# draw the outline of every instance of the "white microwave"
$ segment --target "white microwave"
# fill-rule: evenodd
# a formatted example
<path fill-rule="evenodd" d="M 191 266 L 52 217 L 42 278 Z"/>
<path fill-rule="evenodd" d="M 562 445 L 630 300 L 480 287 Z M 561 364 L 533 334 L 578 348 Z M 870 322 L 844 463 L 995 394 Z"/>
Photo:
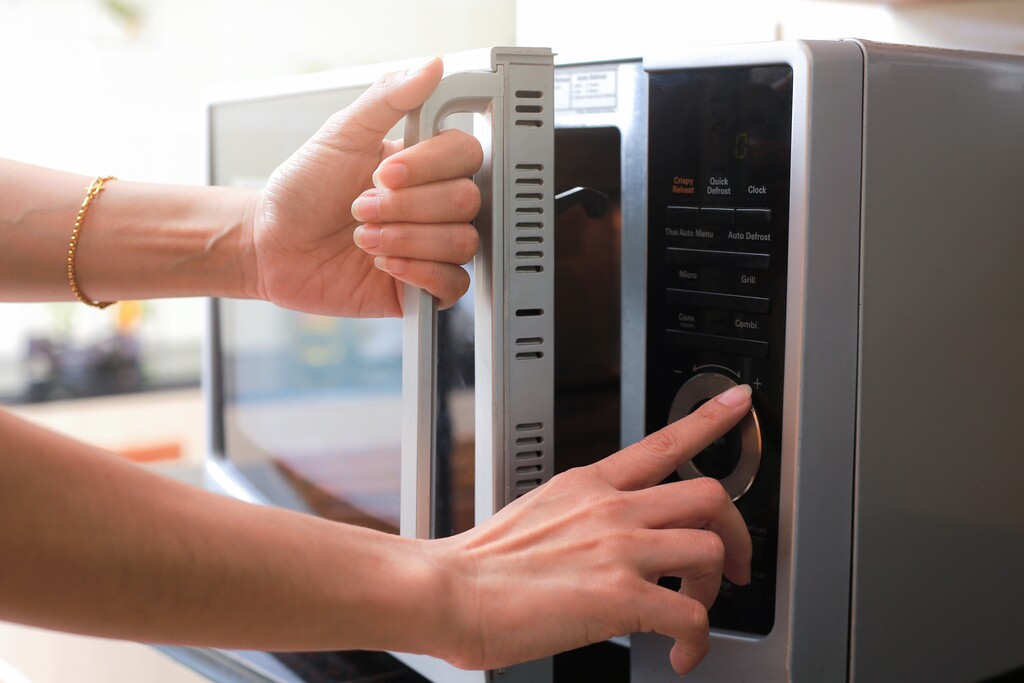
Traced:
<path fill-rule="evenodd" d="M 1015 427 L 1024 368 L 1016 349 L 1024 314 L 1013 283 L 1024 241 L 1020 194 L 1024 184 L 1024 58 L 846 41 L 802 41 L 668 51 L 636 60 L 554 64 L 544 50 L 511 50 L 468 81 L 457 74 L 448 82 L 449 97 L 478 98 L 469 110 L 498 112 L 483 127 L 494 146 L 487 182 L 498 218 L 481 220 L 485 251 L 473 268 L 476 295 L 435 319 L 427 299 L 404 322 L 342 320 L 300 315 L 248 300 L 212 302 L 206 386 L 211 420 L 210 479 L 213 486 L 239 496 L 388 531 L 440 536 L 464 530 L 554 474 L 630 444 L 735 382 L 754 386 L 754 410 L 737 429 L 676 474 L 720 478 L 744 515 L 755 545 L 752 586 L 724 585 L 711 614 L 712 644 L 708 658 L 687 678 L 696 681 L 980 681 L 1024 673 L 1024 495 L 1024 464 Z M 207 106 L 211 183 L 258 184 L 332 114 L 391 65 L 334 72 L 216 95 Z M 673 681 L 664 637 L 636 634 L 589 650 L 495 672 L 460 672 L 428 658 L 398 655 L 402 663 L 434 681 Z M 552 200 L 579 185 L 607 196 L 604 212 Z M 481 118 L 462 117 L 452 125 L 481 128 Z"/>

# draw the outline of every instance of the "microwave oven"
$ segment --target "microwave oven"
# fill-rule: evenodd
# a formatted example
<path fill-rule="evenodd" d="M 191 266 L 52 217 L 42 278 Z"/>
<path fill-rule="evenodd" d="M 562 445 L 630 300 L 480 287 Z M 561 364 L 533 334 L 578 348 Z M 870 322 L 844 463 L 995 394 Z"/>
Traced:
<path fill-rule="evenodd" d="M 211 301 L 206 386 L 211 426 L 210 483 L 229 494 L 387 531 L 439 536 L 462 531 L 559 471 L 587 463 L 641 438 L 735 382 L 754 387 L 754 410 L 738 427 L 676 474 L 720 478 L 748 522 L 755 549 L 752 585 L 724 585 L 711 613 L 712 645 L 706 660 L 686 678 L 698 681 L 978 681 L 1024 669 L 1024 548 L 1024 503 L 1018 492 L 1024 472 L 1014 425 L 1023 370 L 1015 345 L 1024 323 L 1013 283 L 1024 241 L 1018 196 L 1024 184 L 1024 58 L 849 41 L 784 42 L 655 52 L 635 60 L 553 62 L 544 50 L 511 50 L 467 80 L 454 73 L 431 116 L 453 125 L 480 132 L 491 150 L 484 181 L 494 217 L 480 220 L 486 254 L 473 264 L 474 295 L 436 318 L 426 298 L 405 321 L 329 319 L 292 313 L 253 301 Z M 258 185 L 330 115 L 391 66 L 381 65 L 223 91 L 207 105 L 210 182 Z M 400 655 L 396 666 L 438 681 L 673 680 L 664 637 L 635 634 L 588 651 L 492 672 L 460 672 L 428 658 Z M 607 196 L 604 212 L 552 198 L 578 186 Z M 539 117 L 522 130 L 549 136 L 500 150 L 522 113 Z M 513 380 L 521 367 L 537 372 L 522 390 Z"/>

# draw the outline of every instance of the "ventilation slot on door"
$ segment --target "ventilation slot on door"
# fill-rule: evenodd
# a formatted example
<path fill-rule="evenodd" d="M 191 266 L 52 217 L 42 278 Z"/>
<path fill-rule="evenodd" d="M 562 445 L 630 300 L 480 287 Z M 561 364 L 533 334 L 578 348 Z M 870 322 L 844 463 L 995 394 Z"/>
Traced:
<path fill-rule="evenodd" d="M 516 433 L 524 434 L 516 439 L 516 448 L 511 467 L 512 486 L 514 498 L 518 498 L 539 486 L 549 477 L 544 451 L 537 447 L 544 442 L 543 435 L 544 425 L 540 422 L 530 422 L 516 425 Z"/>
<path fill-rule="evenodd" d="M 544 255 L 544 251 L 516 251 L 515 258 L 522 260 L 533 260 L 542 259 Z M 517 265 L 514 272 L 521 273 L 543 273 L 543 266 L 539 264 L 532 264 L 530 265 Z"/>
<path fill-rule="evenodd" d="M 544 126 L 544 121 L 541 115 L 544 113 L 544 107 L 536 101 L 543 98 L 544 94 L 542 91 L 524 90 L 519 90 L 515 92 L 516 99 L 514 109 L 516 114 L 515 125 L 521 127 L 525 127 L 540 128 Z"/>
<path fill-rule="evenodd" d="M 526 217 L 541 217 L 544 213 L 545 181 L 542 176 L 531 175 L 515 178 L 516 190 L 514 197 L 514 212 L 516 217 L 514 241 L 516 245 L 529 245 L 538 246 L 544 243 L 543 237 L 539 235 L 521 236 L 518 232 L 529 230 L 542 230 L 545 225 L 543 221 L 530 220 Z M 536 275 L 544 272 L 543 260 L 546 253 L 541 250 L 515 251 L 515 258 L 519 260 L 538 260 L 542 263 L 520 264 L 514 265 L 514 273 L 522 275 Z M 542 113 L 543 107 L 536 103 L 525 104 L 521 103 L 516 106 L 517 113 Z M 542 173 L 543 164 L 522 163 L 516 165 L 516 170 Z M 532 91 L 518 91 L 516 97 L 539 98 L 542 94 Z"/>
<path fill-rule="evenodd" d="M 536 349 L 517 351 L 515 357 L 518 360 L 538 360 L 544 357 L 544 350 Z M 544 339 L 539 337 L 518 338 L 515 343 L 517 347 L 533 347 L 543 345 Z M 541 427 L 539 423 L 531 423 L 524 425 L 517 425 L 517 431 L 540 429 Z"/>

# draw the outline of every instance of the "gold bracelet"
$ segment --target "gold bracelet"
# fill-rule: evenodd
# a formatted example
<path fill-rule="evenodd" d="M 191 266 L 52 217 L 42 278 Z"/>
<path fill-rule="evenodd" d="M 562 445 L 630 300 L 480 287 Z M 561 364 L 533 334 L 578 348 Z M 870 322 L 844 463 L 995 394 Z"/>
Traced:
<path fill-rule="evenodd" d="M 78 240 L 85 215 L 91 203 L 104 188 L 104 183 L 109 180 L 116 179 L 112 176 L 103 176 L 95 179 L 86 190 L 86 195 L 78 212 L 70 240 L 67 262 L 67 273 L 70 286 L 73 293 L 78 300 L 89 306 L 103 309 L 117 302 L 95 302 L 85 296 L 78 284 L 75 275 L 75 258 Z"/>

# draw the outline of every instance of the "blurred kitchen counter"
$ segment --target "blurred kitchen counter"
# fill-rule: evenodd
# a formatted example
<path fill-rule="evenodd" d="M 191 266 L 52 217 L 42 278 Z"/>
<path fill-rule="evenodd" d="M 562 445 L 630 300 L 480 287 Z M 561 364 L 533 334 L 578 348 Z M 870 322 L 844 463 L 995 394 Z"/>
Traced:
<path fill-rule="evenodd" d="M 0 683 L 99 683 L 132 682 L 159 683 L 201 683 L 209 680 L 150 646 L 128 642 L 87 637 L 53 632 L 0 622 Z"/>
<path fill-rule="evenodd" d="M 206 420 L 201 389 L 195 388 L 125 394 L 110 396 L 4 406 L 9 412 L 59 432 L 115 452 L 159 471 L 199 484 L 206 445 Z"/>

